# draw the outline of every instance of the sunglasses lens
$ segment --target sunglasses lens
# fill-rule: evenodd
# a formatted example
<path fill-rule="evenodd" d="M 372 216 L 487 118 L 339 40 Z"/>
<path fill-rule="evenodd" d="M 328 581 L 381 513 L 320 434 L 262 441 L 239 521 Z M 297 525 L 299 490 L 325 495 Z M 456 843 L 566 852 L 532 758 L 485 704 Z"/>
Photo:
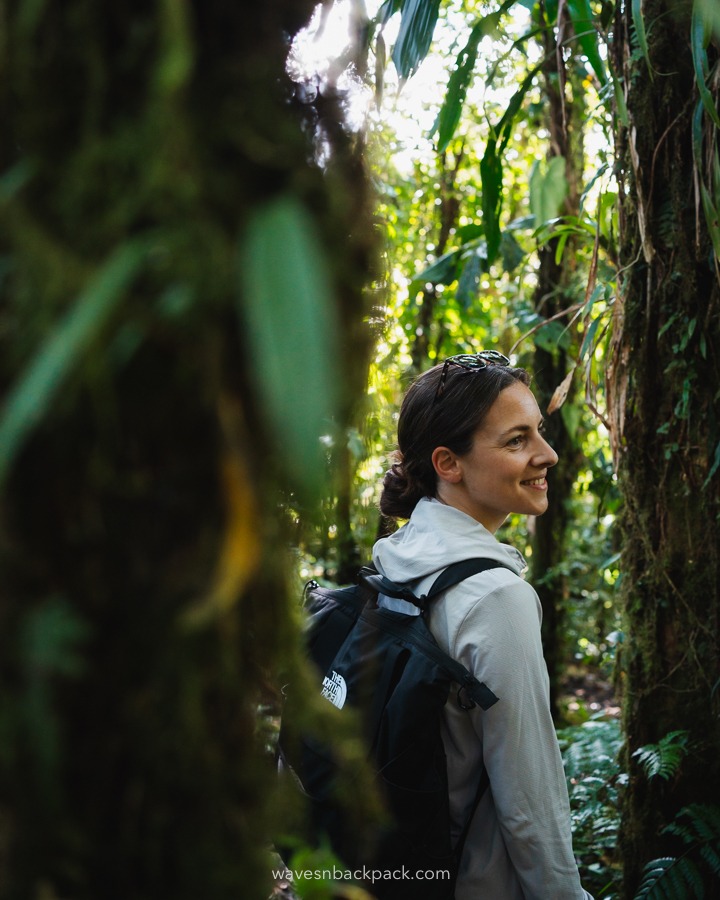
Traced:
<path fill-rule="evenodd" d="M 504 366 L 508 366 L 510 363 L 510 359 L 497 351 L 490 350 L 488 351 L 481 351 L 476 355 L 483 359 L 486 363 Z"/>
<path fill-rule="evenodd" d="M 481 351 L 476 354 L 461 354 L 449 357 L 445 360 L 436 394 L 435 400 L 439 399 L 445 390 L 447 375 L 449 368 L 454 366 L 463 369 L 468 372 L 485 369 L 488 365 L 509 366 L 511 360 L 497 351 L 496 350 Z"/>

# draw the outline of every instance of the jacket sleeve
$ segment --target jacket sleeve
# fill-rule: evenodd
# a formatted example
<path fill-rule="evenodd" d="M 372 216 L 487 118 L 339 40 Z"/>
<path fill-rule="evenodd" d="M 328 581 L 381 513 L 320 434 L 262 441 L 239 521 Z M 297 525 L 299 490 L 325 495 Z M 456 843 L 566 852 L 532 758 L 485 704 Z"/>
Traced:
<path fill-rule="evenodd" d="M 582 900 L 591 896 L 582 889 L 572 849 L 568 792 L 556 734 L 550 711 L 548 674 L 542 651 L 540 631 L 541 607 L 533 587 L 517 578 L 510 583 L 497 587 L 472 605 L 455 634 L 453 653 L 496 693 L 500 701 L 486 711 L 472 711 L 473 727 L 482 744 L 483 760 L 489 775 L 491 796 L 506 849 L 526 900 Z"/>

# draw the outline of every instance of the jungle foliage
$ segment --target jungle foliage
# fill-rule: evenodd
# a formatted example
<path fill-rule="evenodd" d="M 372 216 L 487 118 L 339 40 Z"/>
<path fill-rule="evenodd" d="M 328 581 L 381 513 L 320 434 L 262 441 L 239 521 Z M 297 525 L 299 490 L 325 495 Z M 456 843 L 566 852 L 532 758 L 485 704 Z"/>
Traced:
<path fill-rule="evenodd" d="M 352 2 L 353 41 L 325 73 L 288 67 L 295 35 L 336 4 L 293 0 L 257 5 L 254 14 L 218 1 L 42 4 L 11 0 L 3 5 L 0 50 L 0 386 L 0 895 L 15 898 L 265 897 L 271 888 L 267 847 L 290 819 L 272 776 L 272 734 L 286 672 L 304 678 L 295 599 L 307 574 L 345 583 L 387 528 L 375 507 L 403 390 L 412 376 L 453 352 L 497 348 L 535 372 L 538 394 L 564 459 L 553 515 L 530 523 L 511 517 L 500 536 L 526 553 L 543 600 L 548 652 L 583 880 L 597 897 L 715 897 L 720 889 L 720 571 L 720 394 L 720 152 L 720 13 L 714 0 L 388 0 L 371 9 Z M 388 112 L 438 57 L 443 61 L 439 92 L 427 91 L 413 134 L 398 129 Z M 605 714 L 587 685 L 613 682 L 624 722 Z M 358 96 L 372 98 L 365 129 L 349 122 Z M 358 814 L 373 814 L 373 798 L 357 797 Z M 333 726 L 308 704 L 319 729 Z"/>
<path fill-rule="evenodd" d="M 381 453 L 389 420 L 375 410 L 398 397 L 376 383 L 398 374 L 400 382 L 456 348 L 477 349 L 489 343 L 551 379 L 535 378 L 551 422 L 563 422 L 579 458 L 564 488 L 558 483 L 563 512 L 549 542 L 569 550 L 547 562 L 539 538 L 551 515 L 534 524 L 534 535 L 511 521 L 508 534 L 530 556 L 534 580 L 549 585 L 563 617 L 546 637 L 548 657 L 563 673 L 581 647 L 601 648 L 599 656 L 615 657 L 615 676 L 624 711 L 623 763 L 630 775 L 616 799 L 621 857 L 610 864 L 625 869 L 621 888 L 614 868 L 608 881 L 629 897 L 649 887 L 641 868 L 660 852 L 678 861 L 685 853 L 676 823 L 718 786 L 719 739 L 718 494 L 718 204 L 720 197 L 718 150 L 718 7 L 708 2 L 589 3 L 436 3 L 419 0 L 387 0 L 363 32 L 376 61 L 375 92 L 389 102 L 386 37 L 392 21 L 401 21 L 390 57 L 401 80 L 417 78 L 434 39 L 450 59 L 443 95 L 428 133 L 433 142 L 409 172 L 394 173 L 386 156 L 379 172 L 388 240 L 388 322 L 377 365 L 383 377 L 371 382 L 369 455 Z M 650 776 L 641 767 L 656 750 L 677 751 L 678 734 L 687 735 L 691 752 L 681 754 L 671 781 Z M 582 600 L 605 598 L 601 606 L 572 599 L 573 582 L 586 566 L 592 571 Z M 705 891 L 717 890 L 717 873 L 708 855 L 699 877 Z M 669 879 L 652 888 L 696 891 L 698 882 Z M 583 547 L 576 539 L 586 526 L 590 537 Z M 544 604 L 546 622 L 557 611 Z M 600 631 L 585 632 L 589 619 Z"/>

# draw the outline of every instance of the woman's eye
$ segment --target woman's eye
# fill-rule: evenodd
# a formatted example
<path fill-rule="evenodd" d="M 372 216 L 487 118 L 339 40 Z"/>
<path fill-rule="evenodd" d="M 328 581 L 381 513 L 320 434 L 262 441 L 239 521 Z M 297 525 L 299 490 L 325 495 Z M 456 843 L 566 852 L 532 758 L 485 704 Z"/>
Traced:
<path fill-rule="evenodd" d="M 509 446 L 517 446 L 521 445 L 523 441 L 523 435 L 519 435 L 507 441 Z"/>

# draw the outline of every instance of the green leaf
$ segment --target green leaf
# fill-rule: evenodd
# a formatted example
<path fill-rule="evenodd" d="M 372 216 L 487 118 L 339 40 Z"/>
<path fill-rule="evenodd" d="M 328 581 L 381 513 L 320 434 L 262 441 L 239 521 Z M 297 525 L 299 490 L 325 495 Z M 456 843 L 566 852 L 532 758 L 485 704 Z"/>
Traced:
<path fill-rule="evenodd" d="M 459 280 L 456 295 L 459 303 L 466 310 L 468 309 L 473 300 L 477 298 L 479 286 L 479 279 L 480 275 L 483 270 L 485 260 L 481 258 L 478 252 L 472 252 L 466 259 Z"/>
<path fill-rule="evenodd" d="M 483 222 L 487 243 L 487 254 L 488 266 L 492 265 L 497 257 L 501 239 L 500 216 L 502 205 L 502 191 L 503 171 L 501 155 L 511 136 L 514 119 L 522 104 L 525 95 L 532 84 L 540 67 L 536 66 L 526 77 L 521 86 L 511 98 L 505 111 L 496 128 L 492 129 L 480 167 L 482 190 L 482 204 Z"/>
<path fill-rule="evenodd" d="M 632 5 L 631 9 L 634 28 L 640 48 L 646 63 L 651 80 L 654 78 L 654 71 L 650 61 L 649 51 L 642 8 L 642 0 L 632 0 Z"/>
<path fill-rule="evenodd" d="M 561 417 L 569 434 L 578 434 L 581 428 L 582 413 L 579 407 L 574 403 L 564 403 L 560 408 Z"/>
<path fill-rule="evenodd" d="M 458 250 L 453 250 L 440 257 L 428 267 L 413 277 L 412 284 L 417 292 L 427 283 L 448 285 L 457 279 L 457 272 Z"/>
<path fill-rule="evenodd" d="M 534 333 L 533 339 L 536 346 L 551 353 L 555 351 L 559 348 L 566 349 L 569 345 L 569 336 L 566 328 L 560 321 L 548 321 Z"/>
<path fill-rule="evenodd" d="M 496 141 L 491 138 L 488 142 L 485 153 L 480 164 L 480 169 L 482 189 L 482 202 L 483 222 L 486 233 L 488 266 L 492 265 L 496 258 L 499 250 L 501 233 L 500 228 L 500 214 L 502 203 L 502 187 L 503 175 L 502 162 L 496 151 Z"/>
<path fill-rule="evenodd" d="M 189 18 L 189 11 L 185 3 L 178 3 L 173 0 L 163 0 L 160 4 L 160 38 L 155 73 L 155 83 L 162 93 L 171 93 L 182 88 L 190 76 L 194 62 L 192 30 Z"/>
<path fill-rule="evenodd" d="M 376 18 L 384 27 L 393 15 L 401 10 L 403 5 L 404 0 L 385 0 L 378 12 Z"/>
<path fill-rule="evenodd" d="M 720 444 L 719 442 L 715 450 L 713 462 L 707 477 L 702 486 L 703 490 L 707 488 L 708 485 L 720 467 Z"/>
<path fill-rule="evenodd" d="M 451 73 L 446 94 L 432 133 L 438 132 L 438 153 L 444 152 L 455 134 L 460 118 L 468 87 L 471 81 L 477 57 L 479 43 L 483 37 L 491 33 L 496 29 L 502 15 L 514 4 L 515 0 L 507 0 L 498 10 L 478 20 L 472 28 L 469 39 L 457 58 L 456 63 Z"/>
<path fill-rule="evenodd" d="M 700 184 L 701 198 L 706 221 L 716 257 L 720 260 L 720 212 L 704 183 L 701 180 Z"/>
<path fill-rule="evenodd" d="M 401 79 L 409 78 L 417 69 L 429 50 L 438 16 L 440 0 L 403 0 L 401 11 L 401 22 L 397 40 L 392 51 L 392 60 Z"/>
<path fill-rule="evenodd" d="M 20 35 L 25 38 L 31 38 L 45 11 L 47 4 L 47 0 L 27 0 L 19 7 L 18 20 L 18 27 Z"/>
<path fill-rule="evenodd" d="M 589 352 L 595 350 L 595 338 L 597 331 L 602 319 L 598 316 L 591 322 L 585 333 L 579 357 L 580 362 L 584 361 Z"/>
<path fill-rule="evenodd" d="M 540 165 L 537 161 L 533 166 L 529 180 L 530 198 L 530 209 L 535 218 L 536 229 L 559 216 L 562 204 L 567 196 L 568 186 L 565 174 L 565 158 L 560 156 L 555 156 L 549 160 L 547 167 Z"/>
<path fill-rule="evenodd" d="M 62 733 L 54 699 L 55 687 L 59 678 L 73 679 L 81 676 L 86 671 L 86 661 L 82 646 L 91 636 L 90 628 L 65 599 L 59 596 L 52 596 L 27 612 L 20 624 L 17 643 L 22 664 L 25 688 L 20 706 L 23 726 L 27 734 L 28 755 L 27 764 L 31 767 L 34 779 L 46 787 L 53 778 L 53 773 L 59 761 L 62 744 Z"/>
<path fill-rule="evenodd" d="M 507 145 L 512 134 L 512 128 L 515 117 L 520 109 L 526 93 L 534 82 L 535 76 L 542 66 L 537 66 L 528 73 L 520 87 L 511 98 L 503 115 L 495 130 L 498 142 L 499 152 L 501 155 Z"/>
<path fill-rule="evenodd" d="M 48 599 L 41 605 L 29 612 L 23 621 L 19 640 L 23 661 L 29 673 L 40 677 L 47 678 L 55 674 L 71 677 L 78 677 L 85 670 L 85 661 L 79 646 L 90 637 L 90 626 L 80 618 L 64 598 L 56 596 Z"/>
<path fill-rule="evenodd" d="M 522 260 L 526 254 L 512 233 L 505 229 L 501 234 L 500 252 L 504 271 L 508 273 L 512 273 Z"/>
<path fill-rule="evenodd" d="M 14 165 L 0 176 L 0 203 L 4 203 L 13 198 L 31 179 L 35 173 L 36 166 L 26 160 L 22 160 Z"/>
<path fill-rule="evenodd" d="M 4 480 L 12 461 L 31 432 L 42 419 L 70 372 L 77 367 L 89 345 L 94 341 L 121 300 L 127 287 L 142 265 L 148 249 L 146 239 L 139 239 L 121 246 L 101 268 L 40 348 L 32 361 L 11 390 L 0 418 L 0 484 Z"/>
<path fill-rule="evenodd" d="M 720 116 L 716 108 L 712 95 L 707 86 L 707 80 L 709 73 L 708 58 L 706 49 L 709 38 L 709 30 L 705 19 L 698 11 L 697 5 L 694 5 L 691 23 L 691 47 L 696 83 L 703 106 L 715 125 L 720 129 Z"/>
<path fill-rule="evenodd" d="M 720 4 L 715 0 L 695 0 L 695 9 L 697 13 L 702 19 L 706 28 L 714 32 L 716 38 L 720 39 Z"/>
<path fill-rule="evenodd" d="M 579 44 L 602 86 L 607 83 L 607 75 L 604 63 L 599 51 L 599 42 L 598 33 L 594 24 L 594 18 L 589 0 L 567 0 L 567 6 Z"/>
<path fill-rule="evenodd" d="M 481 224 L 473 223 L 466 225 L 462 225 L 457 228 L 456 234 L 461 244 L 465 244 L 473 240 L 480 238 L 484 235 L 484 229 Z"/>
<path fill-rule="evenodd" d="M 239 312 L 245 327 L 245 343 L 250 360 L 249 371 L 254 379 L 276 450 L 298 488 L 313 492 L 322 485 L 323 455 L 320 438 L 337 412 L 341 374 L 337 360 L 339 355 L 337 314 L 326 260 L 313 221 L 302 205 L 292 197 L 284 196 L 271 202 L 254 213 L 239 252 L 240 301 Z"/>
<path fill-rule="evenodd" d="M 617 115 L 620 121 L 625 128 L 630 128 L 630 119 L 624 93 L 622 80 L 613 73 L 612 82 L 612 89 L 617 111 Z"/>
<path fill-rule="evenodd" d="M 468 87 L 472 77 L 477 57 L 479 43 L 485 33 L 485 20 L 481 19 L 473 28 L 467 44 L 459 54 L 448 83 L 448 88 L 433 131 L 438 131 L 438 153 L 442 153 L 446 150 L 456 131 L 460 118 Z"/>

